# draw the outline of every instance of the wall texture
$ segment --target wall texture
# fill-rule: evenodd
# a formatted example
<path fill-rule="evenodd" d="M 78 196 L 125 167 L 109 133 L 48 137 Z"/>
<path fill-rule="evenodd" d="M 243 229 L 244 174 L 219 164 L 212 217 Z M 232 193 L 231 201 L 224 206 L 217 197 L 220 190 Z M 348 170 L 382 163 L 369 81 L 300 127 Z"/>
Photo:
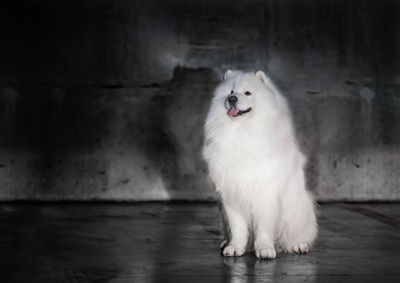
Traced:
<path fill-rule="evenodd" d="M 229 0 L 176 1 L 82 0 L 63 1 L 37 0 L 24 2 L 4 1 L 1 8 L 0 33 L 0 200 L 30 199 L 53 200 L 116 200 L 215 199 L 213 189 L 206 177 L 206 167 L 200 156 L 203 123 L 213 89 L 226 67 L 250 70 L 262 69 L 272 77 L 290 102 L 302 147 L 309 157 L 307 173 L 310 188 L 319 200 L 400 200 L 400 1 L 290 0 L 257 1 Z"/>

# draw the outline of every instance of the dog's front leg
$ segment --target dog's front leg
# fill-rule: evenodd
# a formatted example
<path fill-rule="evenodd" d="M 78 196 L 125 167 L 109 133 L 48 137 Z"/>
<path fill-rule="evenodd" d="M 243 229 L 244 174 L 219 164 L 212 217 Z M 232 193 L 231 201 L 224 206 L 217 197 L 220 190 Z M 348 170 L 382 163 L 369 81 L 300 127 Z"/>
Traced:
<path fill-rule="evenodd" d="M 253 223 L 255 240 L 254 245 L 256 257 L 262 259 L 274 259 L 276 256 L 276 252 L 274 246 L 274 233 L 276 218 L 277 209 L 272 203 L 267 210 L 265 208 L 256 210 L 253 217 Z"/>
<path fill-rule="evenodd" d="M 231 206 L 224 203 L 223 206 L 227 221 L 229 226 L 230 234 L 230 242 L 224 248 L 222 252 L 224 256 L 239 256 L 243 255 L 246 249 L 248 238 L 248 225 L 244 217 L 240 213 L 239 211 Z"/>

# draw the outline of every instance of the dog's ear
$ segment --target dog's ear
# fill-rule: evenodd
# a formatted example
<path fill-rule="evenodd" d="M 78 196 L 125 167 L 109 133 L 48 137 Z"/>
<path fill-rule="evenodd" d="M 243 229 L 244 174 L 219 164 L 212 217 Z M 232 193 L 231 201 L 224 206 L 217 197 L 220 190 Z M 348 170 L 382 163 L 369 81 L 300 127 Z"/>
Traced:
<path fill-rule="evenodd" d="M 256 71 L 255 76 L 256 74 L 256 77 L 260 79 L 262 83 L 266 84 L 264 85 L 269 85 L 270 81 L 268 77 L 267 77 L 263 71 L 259 70 L 260 71 Z"/>
<path fill-rule="evenodd" d="M 228 69 L 225 73 L 223 77 L 223 80 L 225 80 L 233 73 L 232 70 Z"/>

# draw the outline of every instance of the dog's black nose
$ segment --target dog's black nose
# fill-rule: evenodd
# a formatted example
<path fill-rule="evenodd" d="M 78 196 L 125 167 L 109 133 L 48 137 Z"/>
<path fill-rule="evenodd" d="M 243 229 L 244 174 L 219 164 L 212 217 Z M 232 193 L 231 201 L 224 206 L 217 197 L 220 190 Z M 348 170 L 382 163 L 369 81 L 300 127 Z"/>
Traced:
<path fill-rule="evenodd" d="M 228 99 L 229 104 L 232 105 L 236 104 L 238 100 L 237 96 L 229 96 Z"/>

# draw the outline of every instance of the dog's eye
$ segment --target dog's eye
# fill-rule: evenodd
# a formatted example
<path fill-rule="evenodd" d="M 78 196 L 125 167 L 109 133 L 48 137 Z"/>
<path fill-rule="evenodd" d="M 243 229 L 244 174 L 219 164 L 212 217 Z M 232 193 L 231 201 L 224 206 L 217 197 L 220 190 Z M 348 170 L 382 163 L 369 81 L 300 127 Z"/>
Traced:
<path fill-rule="evenodd" d="M 230 94 L 233 94 L 234 92 L 235 91 L 231 90 Z"/>
<path fill-rule="evenodd" d="M 252 94 L 252 93 L 248 91 L 247 90 L 244 94 L 248 96 Z"/>

